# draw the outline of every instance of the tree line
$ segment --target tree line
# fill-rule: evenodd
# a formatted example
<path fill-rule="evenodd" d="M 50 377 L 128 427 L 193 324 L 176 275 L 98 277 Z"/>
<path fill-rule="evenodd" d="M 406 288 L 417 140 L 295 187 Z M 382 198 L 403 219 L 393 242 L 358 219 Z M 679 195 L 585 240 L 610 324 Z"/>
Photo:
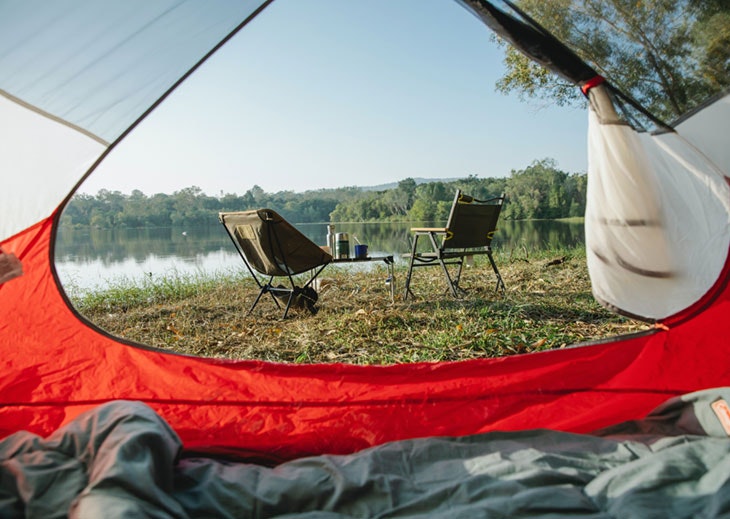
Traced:
<path fill-rule="evenodd" d="M 624 0 L 564 0 L 559 2 L 539 0 L 517 0 L 519 6 L 618 88 L 635 99 L 653 114 L 666 122 L 671 122 L 702 103 L 707 99 L 730 86 L 730 3 L 726 0 L 660 0 L 628 2 Z M 515 93 L 524 99 L 543 99 L 562 105 L 586 102 L 579 90 L 566 80 L 545 70 L 508 44 L 499 40 L 503 47 L 505 71 L 495 86 L 503 93 Z"/>
<path fill-rule="evenodd" d="M 446 222 L 456 188 L 478 199 L 486 199 L 506 193 L 506 202 L 501 215 L 506 219 L 552 219 L 584 215 L 587 183 L 584 173 L 570 173 L 560 170 L 553 159 L 542 159 L 521 170 L 513 170 L 508 178 L 481 178 L 471 175 L 461 179 L 418 183 L 412 177 L 401 180 L 396 187 L 380 190 L 368 190 L 358 187 L 312 190 L 301 193 L 287 191 L 268 193 L 258 186 L 254 186 L 241 195 L 231 193 L 210 197 L 195 185 L 170 194 L 159 193 L 149 196 L 136 189 L 128 196 L 118 191 L 100 190 L 96 195 L 78 194 L 73 197 L 63 212 L 60 225 L 73 227 L 126 228 L 208 225 L 216 221 L 218 212 L 247 210 L 267 207 L 278 212 L 289 221 L 295 223 L 334 222 L 384 222 L 389 221 Z"/>

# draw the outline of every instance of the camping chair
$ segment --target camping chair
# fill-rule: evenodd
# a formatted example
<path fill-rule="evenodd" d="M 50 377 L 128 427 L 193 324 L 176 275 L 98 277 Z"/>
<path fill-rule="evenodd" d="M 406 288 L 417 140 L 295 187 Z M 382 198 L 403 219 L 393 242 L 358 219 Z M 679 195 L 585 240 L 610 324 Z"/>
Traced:
<path fill-rule="evenodd" d="M 269 293 L 279 309 L 281 309 L 280 301 L 287 300 L 282 319 L 286 317 L 292 305 L 305 306 L 311 313 L 316 313 L 317 293 L 311 285 L 322 270 L 333 260 L 332 256 L 308 238 L 273 210 L 267 209 L 219 213 L 219 219 L 224 226 L 249 271 L 261 290 L 248 312 L 250 314 L 265 293 Z M 301 287 L 296 284 L 294 276 L 307 271 L 311 272 L 309 280 Z M 288 279 L 288 286 L 273 283 L 276 277 Z"/>
<path fill-rule="evenodd" d="M 465 291 L 458 286 L 465 259 L 480 254 L 486 254 L 496 275 L 496 291 L 504 293 L 505 286 L 492 255 L 491 243 L 504 200 L 504 195 L 483 201 L 475 199 L 457 190 L 446 227 L 442 228 L 412 228 L 411 232 L 415 232 L 405 285 L 404 299 L 413 294 L 410 289 L 410 285 L 413 269 L 417 267 L 441 266 L 445 275 L 449 289 L 455 298 Z M 428 252 L 417 252 L 419 237 L 427 237 L 432 250 Z M 458 265 L 458 270 L 453 277 L 449 272 L 447 265 Z"/>

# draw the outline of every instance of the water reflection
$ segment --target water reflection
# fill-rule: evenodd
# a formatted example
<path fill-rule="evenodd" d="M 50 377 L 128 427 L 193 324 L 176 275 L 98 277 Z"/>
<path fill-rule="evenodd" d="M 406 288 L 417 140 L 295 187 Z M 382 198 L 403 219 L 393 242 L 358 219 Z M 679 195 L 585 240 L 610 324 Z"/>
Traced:
<path fill-rule="evenodd" d="M 97 260 L 103 264 L 111 266 L 115 263 L 132 260 L 144 263 L 150 256 L 165 257 L 175 256 L 183 260 L 192 260 L 198 255 L 218 251 L 225 251 L 231 243 L 222 225 L 184 230 L 173 228 L 117 229 L 108 230 L 100 229 L 59 229 L 56 242 L 56 264 Z"/>
<path fill-rule="evenodd" d="M 513 249 L 523 247 L 529 250 L 540 250 L 561 247 L 572 247 L 584 244 L 584 223 L 543 220 L 537 221 L 506 221 L 500 222 L 493 243 L 494 248 Z"/>
<path fill-rule="evenodd" d="M 57 236 L 55 252 L 57 270 L 64 286 L 80 290 L 93 289 L 121 279 L 135 279 L 145 276 L 231 271 L 242 267 L 242 262 L 222 225 L 213 225 L 186 229 L 175 228 L 113 229 L 60 229 Z M 554 221 L 501 221 L 493 242 L 495 250 L 510 251 L 520 249 L 532 250 L 584 244 L 583 224 Z M 357 241 L 368 245 L 370 254 L 392 254 L 398 257 L 410 250 L 410 228 L 419 224 L 407 223 L 348 223 L 336 225 L 336 231 L 349 233 L 351 246 Z M 326 243 L 327 224 L 304 224 L 296 226 L 314 242 L 322 245 Z"/>

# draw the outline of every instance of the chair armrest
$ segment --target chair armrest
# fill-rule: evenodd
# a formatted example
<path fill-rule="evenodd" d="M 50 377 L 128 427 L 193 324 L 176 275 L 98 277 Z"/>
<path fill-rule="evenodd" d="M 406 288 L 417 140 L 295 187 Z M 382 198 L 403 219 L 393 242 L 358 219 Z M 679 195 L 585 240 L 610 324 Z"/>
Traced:
<path fill-rule="evenodd" d="M 411 228 L 410 231 L 412 232 L 439 233 L 446 233 L 448 229 L 444 228 Z"/>

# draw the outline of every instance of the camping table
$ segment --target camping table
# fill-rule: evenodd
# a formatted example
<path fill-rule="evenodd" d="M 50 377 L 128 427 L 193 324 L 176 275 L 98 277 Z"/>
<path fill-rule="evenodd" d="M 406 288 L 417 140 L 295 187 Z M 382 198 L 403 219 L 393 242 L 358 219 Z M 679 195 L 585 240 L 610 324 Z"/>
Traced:
<path fill-rule="evenodd" d="M 345 258 L 335 259 L 330 263 L 335 265 L 348 263 L 363 263 L 377 261 L 381 261 L 385 263 L 388 269 L 388 274 L 387 283 L 389 283 L 391 302 L 394 302 L 395 298 L 394 255 L 387 255 L 385 256 L 368 256 L 364 258 Z"/>

